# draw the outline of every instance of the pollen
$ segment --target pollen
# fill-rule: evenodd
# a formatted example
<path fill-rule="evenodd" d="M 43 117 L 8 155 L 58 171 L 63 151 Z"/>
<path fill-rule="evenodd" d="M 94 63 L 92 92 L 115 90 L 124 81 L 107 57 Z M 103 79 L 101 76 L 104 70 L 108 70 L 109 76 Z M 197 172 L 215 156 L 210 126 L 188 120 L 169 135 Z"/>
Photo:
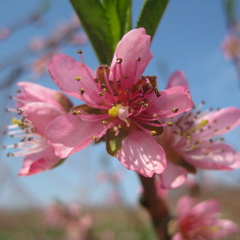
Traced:
<path fill-rule="evenodd" d="M 116 105 L 118 106 L 114 106 L 108 110 L 108 114 L 112 117 L 116 117 L 118 115 L 119 111 L 120 105 Z"/>

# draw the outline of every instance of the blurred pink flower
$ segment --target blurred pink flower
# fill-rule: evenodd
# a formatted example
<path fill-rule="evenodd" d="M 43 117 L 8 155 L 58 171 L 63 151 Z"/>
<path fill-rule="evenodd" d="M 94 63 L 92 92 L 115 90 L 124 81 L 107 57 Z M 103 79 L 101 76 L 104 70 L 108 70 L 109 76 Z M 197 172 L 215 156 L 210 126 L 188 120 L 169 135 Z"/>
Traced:
<path fill-rule="evenodd" d="M 209 200 L 196 204 L 195 200 L 191 198 L 187 197 L 182 197 L 177 204 L 177 216 L 176 221 L 178 232 L 173 236 L 172 240 L 209 240 L 220 239 L 225 238 L 230 235 L 238 233 L 238 228 L 236 224 L 229 220 L 223 220 L 219 219 L 219 203 L 215 200 Z"/>
<path fill-rule="evenodd" d="M 22 92 L 15 97 L 13 97 L 17 103 L 17 109 L 7 109 L 17 113 L 22 117 L 21 121 L 14 118 L 12 125 L 8 126 L 8 134 L 13 137 L 20 138 L 19 142 L 12 145 L 5 146 L 5 148 L 13 148 L 20 149 L 20 151 L 8 154 L 8 156 L 24 156 L 23 165 L 18 175 L 26 175 L 24 176 L 35 174 L 53 167 L 57 163 L 62 160 L 54 154 L 51 146 L 46 143 L 45 134 L 45 130 L 48 124 L 55 118 L 68 112 L 72 105 L 69 99 L 64 94 L 33 83 L 25 82 L 21 82 L 17 84 L 22 88 Z"/>
<path fill-rule="evenodd" d="M 34 73 L 35 73 L 37 77 L 39 77 L 46 72 L 47 68 L 48 65 L 55 53 L 54 50 L 53 52 L 49 52 L 45 54 L 39 58 L 35 60 L 32 64 L 31 68 Z"/>
<path fill-rule="evenodd" d="M 80 206 L 76 204 L 73 204 L 65 205 L 61 203 L 54 203 L 46 208 L 45 211 L 45 219 L 48 225 L 49 223 L 51 227 L 59 227 L 63 229 L 68 240 L 87 240 L 88 238 L 88 233 L 91 228 L 93 224 L 93 221 L 91 216 L 87 214 L 88 215 L 82 215 L 82 212 Z"/>
<path fill-rule="evenodd" d="M 38 51 L 44 49 L 42 48 L 46 47 L 46 40 L 44 38 L 38 37 L 39 38 L 35 38 L 30 42 L 29 46 L 30 50 L 34 51 Z"/>
<path fill-rule="evenodd" d="M 0 27 L 0 40 L 5 39 L 9 37 L 11 33 L 10 29 L 9 29 L 5 27 Z"/>
<path fill-rule="evenodd" d="M 223 43 L 222 44 L 222 49 L 225 57 L 230 60 L 233 60 L 240 57 L 240 38 L 236 36 L 231 35 L 227 35 Z"/>
<path fill-rule="evenodd" d="M 189 94 L 188 89 L 184 86 L 180 86 L 162 91 L 157 90 L 155 77 L 140 77 L 153 56 L 149 48 L 150 42 L 150 36 L 146 35 L 145 29 L 141 28 L 130 31 L 124 36 L 117 46 L 110 68 L 105 65 L 100 65 L 95 75 L 93 70 L 86 66 L 81 55 L 82 63 L 77 62 L 76 60 L 66 55 L 59 55 L 55 56 L 49 66 L 49 72 L 52 78 L 62 91 L 85 102 L 88 105 L 82 105 L 75 107 L 72 113 L 61 116 L 51 123 L 47 129 L 47 138 L 59 157 L 64 158 L 87 147 L 90 143 L 97 141 L 106 135 L 106 141 L 108 153 L 117 157 L 122 164 L 127 168 L 136 171 L 145 176 L 150 177 L 155 173 L 159 173 L 163 172 L 166 166 L 166 161 L 165 154 L 162 148 L 151 135 L 157 135 L 162 133 L 162 126 L 167 124 L 159 122 L 164 118 L 171 117 L 189 110 L 193 107 L 193 103 Z"/>
<path fill-rule="evenodd" d="M 240 166 L 240 154 L 230 146 L 222 142 L 224 140 L 218 136 L 228 132 L 240 123 L 240 109 L 233 107 L 229 107 L 220 110 L 212 111 L 199 112 L 199 108 L 183 114 L 168 120 L 173 122 L 172 127 L 166 127 L 164 133 L 158 137 L 158 141 L 164 149 L 166 153 L 168 161 L 166 170 L 161 174 L 158 175 L 161 181 L 161 187 L 166 188 L 176 188 L 183 184 L 186 180 L 188 172 L 195 173 L 197 168 L 203 169 L 220 170 L 231 170 Z M 168 86 L 170 88 L 179 84 L 184 85 L 188 85 L 183 73 L 180 71 L 175 73 L 170 79 Z"/>

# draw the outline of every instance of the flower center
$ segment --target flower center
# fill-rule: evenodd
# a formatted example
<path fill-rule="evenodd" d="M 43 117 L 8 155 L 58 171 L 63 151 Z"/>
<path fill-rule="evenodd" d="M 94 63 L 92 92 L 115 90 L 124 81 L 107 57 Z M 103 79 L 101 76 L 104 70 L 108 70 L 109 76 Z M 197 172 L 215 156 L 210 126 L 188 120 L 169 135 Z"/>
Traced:
<path fill-rule="evenodd" d="M 127 119 L 129 115 L 129 107 L 120 105 L 119 103 L 118 105 L 114 106 L 108 110 L 108 114 L 112 117 L 114 117 L 118 116 L 122 121 L 126 122 L 127 126 L 129 126 L 129 123 Z"/>

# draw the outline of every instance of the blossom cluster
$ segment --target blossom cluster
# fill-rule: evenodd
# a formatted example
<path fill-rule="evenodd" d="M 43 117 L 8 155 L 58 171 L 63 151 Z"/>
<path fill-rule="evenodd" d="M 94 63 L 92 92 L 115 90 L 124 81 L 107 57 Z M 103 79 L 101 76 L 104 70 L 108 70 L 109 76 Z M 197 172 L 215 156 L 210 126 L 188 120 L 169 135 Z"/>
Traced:
<path fill-rule="evenodd" d="M 184 74 L 180 71 L 175 72 L 170 78 L 166 89 L 158 91 L 156 77 L 152 76 L 143 76 L 144 71 L 153 56 L 150 50 L 150 37 L 146 33 L 144 27 L 128 32 L 118 44 L 110 66 L 104 65 L 99 65 L 95 72 L 85 64 L 80 49 L 78 52 L 81 59 L 81 63 L 68 55 L 55 55 L 48 66 L 49 74 L 62 92 L 52 90 L 34 83 L 21 82 L 17 84 L 21 89 L 19 94 L 13 97 L 17 103 L 17 109 L 7 109 L 19 113 L 20 119 L 13 119 L 13 124 L 9 126 L 7 133 L 11 136 L 20 138 L 20 142 L 4 147 L 21 149 L 13 153 L 8 153 L 9 156 L 25 156 L 23 166 L 19 173 L 21 175 L 31 175 L 52 168 L 73 154 L 83 149 L 94 142 L 105 141 L 107 152 L 118 159 L 125 168 L 133 170 L 146 177 L 151 177 L 155 174 L 160 178 L 161 188 L 175 188 L 183 184 L 186 180 L 188 173 L 194 173 L 199 169 L 231 170 L 239 166 L 239 153 L 230 146 L 224 143 L 220 136 L 240 124 L 240 109 L 233 107 L 212 111 L 208 110 L 201 113 L 198 108 L 193 109 L 194 104 L 192 100 Z M 73 106 L 70 100 L 65 93 L 84 102 L 85 104 Z"/>

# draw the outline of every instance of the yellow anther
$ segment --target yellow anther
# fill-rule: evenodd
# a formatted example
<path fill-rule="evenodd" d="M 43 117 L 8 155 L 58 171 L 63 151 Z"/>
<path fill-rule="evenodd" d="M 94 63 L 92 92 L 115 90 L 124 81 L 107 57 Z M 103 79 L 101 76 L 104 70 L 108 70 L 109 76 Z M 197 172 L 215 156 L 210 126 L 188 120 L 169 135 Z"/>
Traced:
<path fill-rule="evenodd" d="M 177 113 L 179 109 L 180 108 L 175 107 L 177 108 L 173 108 L 172 111 L 173 113 Z"/>
<path fill-rule="evenodd" d="M 75 80 L 80 81 L 82 78 L 78 76 L 77 77 L 76 75 Z"/>
<path fill-rule="evenodd" d="M 116 117 L 118 115 L 119 111 L 120 105 L 115 105 L 117 106 L 114 106 L 108 110 L 108 114 L 112 117 Z"/>
<path fill-rule="evenodd" d="M 92 139 L 93 141 L 97 141 L 98 140 L 98 136 L 93 136 Z"/>
<path fill-rule="evenodd" d="M 106 120 L 102 120 L 102 124 L 105 125 L 107 124 L 107 121 Z"/>
<path fill-rule="evenodd" d="M 82 114 L 81 113 L 81 111 L 77 110 L 76 110 L 71 113 L 74 115 Z"/>
<path fill-rule="evenodd" d="M 22 125 L 22 121 L 15 118 L 12 118 L 12 122 L 11 120 L 12 124 L 15 124 Z"/>
<path fill-rule="evenodd" d="M 172 126 L 174 124 L 171 122 L 167 122 L 167 124 L 166 122 L 167 126 Z"/>
<path fill-rule="evenodd" d="M 155 131 L 150 131 L 150 135 L 153 136 L 157 134 L 157 132 Z"/>

